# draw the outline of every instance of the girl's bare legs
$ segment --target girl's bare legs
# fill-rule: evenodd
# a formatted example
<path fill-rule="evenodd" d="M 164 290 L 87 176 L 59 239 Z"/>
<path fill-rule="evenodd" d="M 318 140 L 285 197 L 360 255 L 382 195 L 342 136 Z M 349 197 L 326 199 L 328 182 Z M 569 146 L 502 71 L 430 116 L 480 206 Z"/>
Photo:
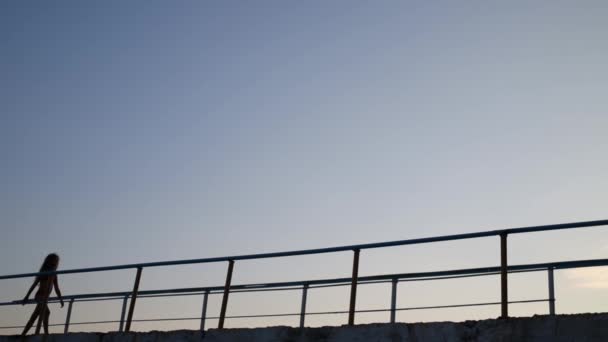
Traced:
<path fill-rule="evenodd" d="M 26 335 L 27 333 L 34 323 L 37 317 L 40 315 L 41 307 L 42 304 L 38 304 L 34 310 L 22 333 L 22 335 Z"/>
<path fill-rule="evenodd" d="M 50 310 L 47 305 L 44 306 L 43 317 L 44 331 L 45 335 L 47 335 L 49 334 L 48 329 L 49 318 L 50 314 Z"/>
<path fill-rule="evenodd" d="M 44 315 L 43 309 L 40 309 L 38 316 L 38 319 L 36 327 L 35 334 L 38 335 L 40 334 L 41 327 L 43 319 L 43 315 Z"/>

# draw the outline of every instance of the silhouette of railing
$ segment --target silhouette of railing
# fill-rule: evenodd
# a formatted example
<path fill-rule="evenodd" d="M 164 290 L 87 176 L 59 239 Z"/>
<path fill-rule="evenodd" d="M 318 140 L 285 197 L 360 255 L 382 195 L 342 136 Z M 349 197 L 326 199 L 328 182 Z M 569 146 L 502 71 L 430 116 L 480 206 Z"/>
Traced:
<path fill-rule="evenodd" d="M 218 319 L 218 328 L 222 330 L 226 318 L 242 318 L 300 316 L 300 327 L 304 327 L 305 317 L 311 315 L 348 314 L 348 324 L 353 326 L 356 313 L 373 312 L 391 312 L 390 321 L 395 322 L 396 311 L 492 305 L 501 305 L 501 318 L 508 318 L 508 304 L 540 302 L 549 302 L 549 314 L 555 315 L 554 270 L 584 267 L 608 266 L 608 259 L 579 260 L 508 266 L 507 261 L 507 236 L 514 234 L 602 226 L 608 225 L 608 220 L 592 221 L 507 229 L 424 238 L 316 249 L 212 258 L 181 260 L 65 270 L 0 276 L 0 280 L 31 277 L 42 275 L 84 273 L 128 269 L 136 269 L 134 285 L 132 291 L 68 295 L 63 298 L 68 301 L 68 309 L 65 323 L 49 326 L 63 326 L 66 333 L 71 325 L 119 323 L 119 331 L 129 331 L 133 322 L 192 320 L 200 320 L 200 329 L 204 331 L 206 320 Z M 359 277 L 358 272 L 360 251 L 366 249 L 478 238 L 500 236 L 500 244 L 501 266 L 428 272 L 393 274 Z M 232 276 L 235 262 L 241 260 L 284 257 L 338 252 L 353 251 L 352 277 L 343 278 L 235 285 L 231 284 Z M 501 283 L 501 302 L 472 303 L 422 307 L 410 307 L 400 308 L 396 307 L 397 283 L 408 281 L 423 281 L 483 276 L 500 275 Z M 213 263 L 228 262 L 228 269 L 224 286 L 185 288 L 139 291 L 141 275 L 144 268 L 191 264 Z M 297 313 L 287 313 L 255 315 L 226 316 L 229 294 L 241 292 L 278 291 L 297 290 L 302 291 L 301 310 Z M 148 319 L 133 319 L 134 311 L 137 298 L 203 295 L 203 305 L 201 317 L 191 317 Z M 508 301 L 508 273 L 534 272 L 547 271 L 548 277 L 548 298 L 513 301 Z M 335 286 L 350 286 L 350 303 L 348 311 L 306 312 L 307 293 L 309 289 Z M 82 322 L 70 323 L 72 308 L 75 302 L 98 301 L 104 300 L 123 300 L 120 320 Z M 391 305 L 390 309 L 355 310 L 357 285 L 376 284 L 378 283 L 391 283 Z M 222 294 L 222 302 L 219 317 L 207 317 L 208 296 Z M 0 306 L 20 305 L 23 301 L 0 302 Z M 15 329 L 23 326 L 5 326 L 0 329 Z M 57 302 L 58 298 L 51 298 L 48 302 Z"/>

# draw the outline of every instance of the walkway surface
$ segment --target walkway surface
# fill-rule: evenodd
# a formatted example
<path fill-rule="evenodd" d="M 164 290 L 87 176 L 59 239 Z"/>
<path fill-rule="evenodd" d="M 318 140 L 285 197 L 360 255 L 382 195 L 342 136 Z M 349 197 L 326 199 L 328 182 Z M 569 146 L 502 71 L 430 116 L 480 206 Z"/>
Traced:
<path fill-rule="evenodd" d="M 64 342 L 147 342 L 179 341 L 232 342 L 316 342 L 320 341 L 333 342 L 351 341 L 424 342 L 430 341 L 451 342 L 521 341 L 540 342 L 583 342 L 608 341 L 608 312 L 599 314 L 585 314 L 529 317 L 525 318 L 491 319 L 478 321 L 421 323 L 373 324 L 349 326 L 310 328 L 275 327 L 248 329 L 228 329 L 222 330 L 212 329 L 204 333 L 184 330 L 165 332 L 143 332 L 121 333 L 117 332 L 103 333 L 77 333 L 49 335 L 45 341 Z M 0 336 L 0 342 L 24 341 L 17 336 Z M 31 336 L 24 340 L 31 342 L 44 340 L 42 336 Z"/>

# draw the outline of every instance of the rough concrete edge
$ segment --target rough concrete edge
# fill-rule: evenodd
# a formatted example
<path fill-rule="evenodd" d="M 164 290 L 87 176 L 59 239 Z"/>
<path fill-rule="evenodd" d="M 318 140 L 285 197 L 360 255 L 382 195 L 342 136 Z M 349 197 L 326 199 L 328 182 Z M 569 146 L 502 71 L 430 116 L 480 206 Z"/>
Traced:
<path fill-rule="evenodd" d="M 331 339 L 343 338 L 355 334 L 370 335 L 369 331 L 387 330 L 391 333 L 405 334 L 415 341 L 418 335 L 431 330 L 444 330 L 436 328 L 443 327 L 452 330 L 451 336 L 458 336 L 465 340 L 473 340 L 477 337 L 500 330 L 513 336 L 520 336 L 523 327 L 537 324 L 546 325 L 545 329 L 555 329 L 555 334 L 559 334 L 558 322 L 563 320 L 579 322 L 588 325 L 598 320 L 608 320 L 608 313 L 585 313 L 583 314 L 537 315 L 526 317 L 511 317 L 507 319 L 468 320 L 459 322 L 446 321 L 424 322 L 368 323 L 351 326 L 345 325 L 335 326 L 307 327 L 303 328 L 287 326 L 276 326 L 249 328 L 212 329 L 202 332 L 195 330 L 185 330 L 133 332 L 126 333 L 114 331 L 108 332 L 76 332 L 65 334 L 51 334 L 47 336 L 39 335 L 28 335 L 25 339 L 18 335 L 0 335 L 0 342 L 22 341 L 33 342 L 52 342 L 57 341 L 66 342 L 91 341 L 92 334 L 97 337 L 92 340 L 107 342 L 136 342 L 157 341 L 159 336 L 168 335 L 176 335 L 184 338 L 179 339 L 195 341 L 213 340 L 223 335 L 239 336 L 240 339 L 256 334 L 280 336 L 285 340 L 317 338 L 321 341 Z M 601 330 L 601 333 L 608 332 L 608 321 Z M 447 341 L 447 336 L 436 336 Z M 591 331 L 596 336 L 597 331 Z"/>

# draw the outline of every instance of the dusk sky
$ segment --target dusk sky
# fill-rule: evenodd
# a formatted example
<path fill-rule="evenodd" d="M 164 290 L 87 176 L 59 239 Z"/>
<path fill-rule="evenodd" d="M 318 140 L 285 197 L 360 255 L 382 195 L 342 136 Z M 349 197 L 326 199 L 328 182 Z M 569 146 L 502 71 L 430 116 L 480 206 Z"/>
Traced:
<path fill-rule="evenodd" d="M 526 226 L 608 218 L 608 3 L 604 1 L 417 1 L 127 1 L 1 1 L 0 10 L 0 275 L 37 271 L 46 253 L 58 252 L 62 269 L 324 247 Z M 499 265 L 499 238 L 364 251 L 361 255 L 361 275 Z M 510 238 L 509 262 L 514 264 L 608 257 L 608 235 L 605 226 L 571 231 L 528 234 Z M 233 284 L 350 276 L 352 252 L 329 255 L 236 263 Z M 449 283 L 400 285 L 399 306 L 454 304 L 500 299 L 498 277 Z M 600 268 L 557 272 L 557 309 L 559 313 L 604 311 L 608 296 L 608 269 Z M 143 270 L 143 289 L 224 284 L 226 263 L 210 265 Z M 299 312 L 299 293 L 232 295 L 228 314 Z M 125 271 L 59 277 L 64 294 L 130 290 L 135 272 Z M 136 317 L 200 316 L 200 297 L 137 302 Z M 401 321 L 455 320 L 498 317 L 499 307 L 399 313 Z M 512 300 L 546 298 L 546 273 L 513 276 Z M 87 303 L 75 309 L 73 321 L 117 319 L 121 303 Z M 310 293 L 311 310 L 348 309 L 347 289 Z M 360 290 L 359 308 L 389 307 L 389 285 Z M 23 298 L 32 279 L 0 280 L 0 302 Z M 33 307 L 0 307 L 0 325 L 24 325 Z M 280 320 L 228 321 L 228 326 L 296 325 L 296 318 Z M 547 303 L 512 306 L 514 315 L 546 314 Z M 344 324 L 345 316 L 311 318 L 310 325 Z M 66 308 L 52 307 L 51 322 L 63 322 Z M 358 317 L 357 322 L 389 320 L 387 313 Z M 160 328 L 198 328 L 197 321 L 164 325 Z M 82 327 L 86 330 L 116 329 L 115 325 Z M 219 311 L 216 297 L 209 310 Z M 140 323 L 135 329 L 157 328 Z"/>

